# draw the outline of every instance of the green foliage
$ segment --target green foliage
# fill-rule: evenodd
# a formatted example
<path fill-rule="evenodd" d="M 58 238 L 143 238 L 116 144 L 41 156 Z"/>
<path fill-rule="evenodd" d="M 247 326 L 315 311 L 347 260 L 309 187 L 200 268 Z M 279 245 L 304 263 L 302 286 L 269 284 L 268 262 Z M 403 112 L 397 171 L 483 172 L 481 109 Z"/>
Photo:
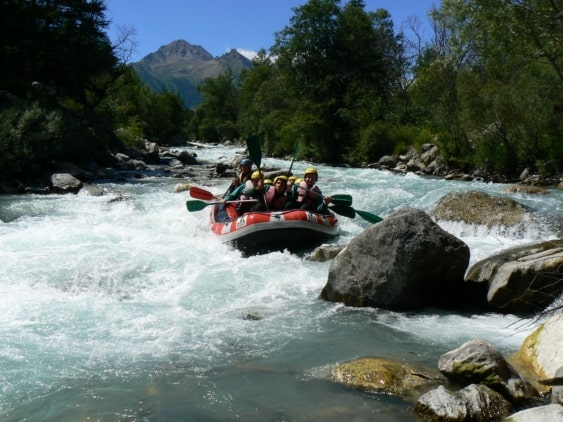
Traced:
<path fill-rule="evenodd" d="M 1 72 L 0 77 L 0 88 L 23 98 L 31 89 L 31 82 L 38 81 L 44 86 L 56 92 L 59 98 L 71 98 L 88 112 L 92 110 L 107 93 L 106 89 L 119 71 L 118 64 L 105 30 L 109 22 L 104 18 L 105 6 L 102 0 L 22 0 L 3 2 L 2 18 L 2 47 L 0 51 Z"/>
<path fill-rule="evenodd" d="M 449 165 L 511 175 L 525 168 L 546 173 L 560 172 L 563 167 L 563 47 L 561 14 L 552 0 L 480 0 L 470 1 L 444 0 L 431 14 L 434 31 L 432 41 L 419 46 L 416 60 L 406 56 L 404 34 L 394 34 L 392 21 L 386 9 L 366 12 L 364 1 L 311 0 L 296 8 L 288 26 L 276 34 L 270 57 L 262 50 L 253 62 L 253 67 L 236 77 L 231 70 L 213 79 L 206 79 L 198 88 L 204 101 L 194 110 L 186 109 L 177 93 L 168 91 L 156 93 L 139 81 L 133 69 L 118 61 L 106 35 L 105 3 L 101 0 L 9 0 L 2 3 L 0 50 L 0 147 L 0 163 L 5 178 L 45 171 L 54 161 L 84 159 L 109 146 L 141 147 L 145 139 L 168 145 L 183 144 L 190 137 L 212 141 L 239 138 L 251 133 L 261 136 L 266 154 L 292 155 L 297 143 L 301 144 L 300 158 L 326 162 L 373 162 L 387 154 L 398 154 L 428 142 L 436 142 Z"/>
<path fill-rule="evenodd" d="M 381 156 L 391 154 L 394 152 L 395 144 L 391 132 L 391 127 L 386 123 L 382 121 L 377 121 L 367 127 L 361 131 L 360 138 L 358 143 L 351 154 L 348 156 L 348 160 L 355 164 L 358 164 L 364 162 L 373 162 L 378 160 Z"/>
<path fill-rule="evenodd" d="M 238 107 L 237 102 L 237 93 L 234 82 L 234 73 L 230 70 L 216 78 L 207 78 L 198 88 L 202 96 L 203 101 L 199 108 L 201 109 L 200 130 L 203 129 L 205 133 L 199 133 L 200 135 L 205 134 L 208 136 L 213 131 L 216 135 L 212 138 L 203 138 L 205 139 L 220 140 L 231 139 L 239 136 L 239 132 L 237 124 Z"/>
<path fill-rule="evenodd" d="M 76 119 L 65 110 L 45 107 L 36 101 L 32 103 L 22 102 L 2 109 L 0 113 L 0 166 L 2 170 L 2 177 L 8 179 L 12 177 L 28 177 L 51 168 L 54 161 L 77 160 L 84 159 L 93 152 L 88 146 L 90 136 L 77 123 Z"/>
<path fill-rule="evenodd" d="M 117 137 L 122 144 L 128 147 L 137 148 L 141 149 L 144 145 L 144 132 L 142 127 L 142 123 L 138 117 L 134 117 L 127 122 L 127 124 L 117 128 L 115 131 Z"/>

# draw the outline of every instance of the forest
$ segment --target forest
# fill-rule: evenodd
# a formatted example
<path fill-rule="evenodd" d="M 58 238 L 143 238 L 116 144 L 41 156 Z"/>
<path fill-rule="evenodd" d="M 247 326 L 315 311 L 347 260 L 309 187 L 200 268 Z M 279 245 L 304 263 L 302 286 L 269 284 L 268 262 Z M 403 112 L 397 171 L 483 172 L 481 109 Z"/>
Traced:
<path fill-rule="evenodd" d="M 410 37 L 396 32 L 390 14 L 384 9 L 367 11 L 363 0 L 311 0 L 296 9 L 288 24 L 275 33 L 275 43 L 253 60 L 253 67 L 236 76 L 231 72 L 204 81 L 198 88 L 204 101 L 193 109 L 186 108 L 174 91 L 153 92 L 139 80 L 128 61 L 135 46 L 134 34 L 123 31 L 113 45 L 107 34 L 106 6 L 104 0 L 3 0 L 0 6 L 0 167 L 0 179 L 24 178 L 49 170 L 54 163 L 68 161 L 77 163 L 102 160 L 105 152 L 142 148 L 145 139 L 163 145 L 182 145 L 191 140 L 214 142 L 258 135 L 265 153 L 278 156 L 291 155 L 299 143 L 299 156 L 315 162 L 359 166 L 378 161 L 381 156 L 399 154 L 427 143 L 438 144 L 445 167 L 514 177 L 526 169 L 547 176 L 563 172 L 563 7 L 561 0 L 443 0 L 428 15 L 433 35 L 428 39 L 418 36 L 414 21 Z"/>

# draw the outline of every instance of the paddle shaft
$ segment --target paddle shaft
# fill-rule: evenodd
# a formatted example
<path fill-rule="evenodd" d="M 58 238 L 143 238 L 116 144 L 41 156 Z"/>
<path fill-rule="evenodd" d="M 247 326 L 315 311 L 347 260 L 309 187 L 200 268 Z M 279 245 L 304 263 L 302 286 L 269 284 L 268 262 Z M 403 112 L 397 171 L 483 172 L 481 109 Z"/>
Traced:
<path fill-rule="evenodd" d="M 198 200 L 190 200 L 186 201 L 187 210 L 191 212 L 195 211 L 199 211 L 211 205 L 225 204 L 236 203 L 255 203 L 258 201 L 254 199 L 250 199 L 248 200 L 244 200 L 224 201 L 206 202 Z"/>

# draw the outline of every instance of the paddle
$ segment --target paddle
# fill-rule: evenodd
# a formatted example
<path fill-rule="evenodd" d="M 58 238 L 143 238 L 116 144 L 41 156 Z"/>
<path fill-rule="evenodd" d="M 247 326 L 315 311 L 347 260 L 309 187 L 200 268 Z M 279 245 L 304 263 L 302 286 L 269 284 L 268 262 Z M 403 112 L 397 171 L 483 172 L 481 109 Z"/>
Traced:
<path fill-rule="evenodd" d="M 332 202 L 336 205 L 351 206 L 352 204 L 352 196 L 348 194 L 335 194 L 329 196 L 332 198 Z M 320 196 L 321 195 L 317 192 L 309 189 L 306 189 L 307 191 L 312 193 L 318 196 Z"/>
<path fill-rule="evenodd" d="M 257 168 L 260 173 L 260 177 L 263 178 L 261 168 L 261 164 L 262 154 L 260 142 L 259 137 L 255 135 L 251 135 L 246 138 L 247 147 L 252 160 L 256 164 Z M 263 203 L 268 211 L 268 205 L 264 194 L 264 199 Z"/>
<path fill-rule="evenodd" d="M 288 175 L 291 175 L 291 170 L 294 162 L 299 152 L 300 148 L 300 143 L 297 143 L 292 160 L 290 164 L 289 170 L 288 171 Z"/>
<path fill-rule="evenodd" d="M 348 194 L 333 194 L 335 195 L 331 195 L 332 201 L 335 205 L 339 205 L 350 206 L 352 205 L 352 196 Z"/>
<path fill-rule="evenodd" d="M 350 218 L 354 219 L 356 214 L 355 211 L 352 207 L 343 205 L 332 205 L 334 206 L 329 206 L 328 208 L 337 214 Z"/>
<path fill-rule="evenodd" d="M 365 220 L 373 224 L 383 221 L 383 218 L 369 212 L 355 209 L 355 212 L 361 217 Z"/>
<path fill-rule="evenodd" d="M 225 201 L 207 202 L 196 200 L 190 200 L 186 201 L 187 210 L 191 212 L 195 211 L 199 211 L 210 205 L 224 204 L 235 203 L 245 203 L 243 202 L 250 203 L 250 202 L 254 203 L 258 201 L 254 199 L 247 200 Z"/>
<path fill-rule="evenodd" d="M 217 199 L 219 198 L 212 193 L 204 189 L 200 188 L 196 186 L 192 186 L 189 191 L 190 195 L 194 198 L 204 200 L 212 200 Z"/>
<path fill-rule="evenodd" d="M 250 157 L 257 167 L 257 168 L 261 173 L 261 164 L 262 154 L 260 142 L 259 137 L 255 135 L 251 135 L 246 138 L 247 147 L 249 152 Z"/>
<path fill-rule="evenodd" d="M 366 211 L 357 210 L 350 206 L 342 205 L 334 205 L 327 207 L 337 214 L 342 215 L 349 218 L 355 218 L 356 213 L 365 220 L 373 224 L 384 220 L 382 218 L 376 215 Z"/>

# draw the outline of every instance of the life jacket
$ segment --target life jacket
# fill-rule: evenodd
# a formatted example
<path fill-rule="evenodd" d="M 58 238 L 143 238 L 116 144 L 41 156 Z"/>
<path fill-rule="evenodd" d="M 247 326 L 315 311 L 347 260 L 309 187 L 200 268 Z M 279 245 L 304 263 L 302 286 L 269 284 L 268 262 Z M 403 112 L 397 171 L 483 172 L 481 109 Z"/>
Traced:
<path fill-rule="evenodd" d="M 239 180 L 241 184 L 245 184 L 246 182 L 246 181 L 250 180 L 250 179 L 252 172 L 253 171 L 251 171 L 244 173 L 245 172 L 241 172 L 239 176 Z"/>
<path fill-rule="evenodd" d="M 287 198 L 285 192 L 280 193 L 276 190 L 274 186 L 269 186 L 265 194 L 266 200 L 267 205 L 269 210 L 281 210 L 284 208 Z"/>
<path fill-rule="evenodd" d="M 302 181 L 297 188 L 298 196 L 296 201 L 299 206 L 305 205 L 307 209 L 315 211 L 320 206 L 322 206 L 323 202 L 323 198 L 322 193 L 319 187 L 315 185 L 310 189 L 305 181 Z"/>

